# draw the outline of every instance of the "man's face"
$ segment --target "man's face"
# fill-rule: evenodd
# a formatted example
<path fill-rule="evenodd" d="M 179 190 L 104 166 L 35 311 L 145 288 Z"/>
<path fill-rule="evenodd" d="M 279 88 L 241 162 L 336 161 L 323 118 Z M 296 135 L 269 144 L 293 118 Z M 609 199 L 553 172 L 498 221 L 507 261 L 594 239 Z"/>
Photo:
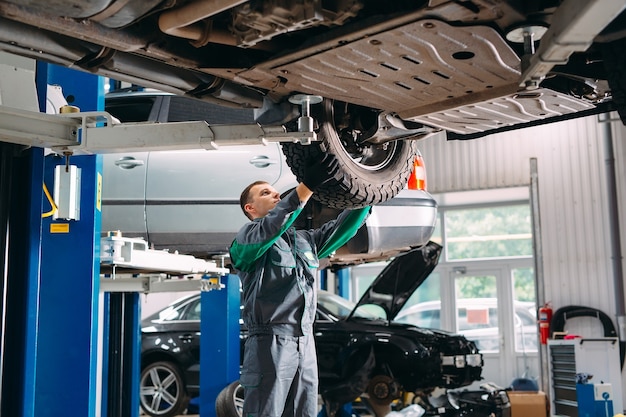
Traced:
<path fill-rule="evenodd" d="M 273 209 L 280 200 L 280 195 L 270 184 L 259 184 L 252 187 L 250 191 L 251 201 L 245 205 L 245 209 L 253 219 L 263 217 L 272 209 Z"/>

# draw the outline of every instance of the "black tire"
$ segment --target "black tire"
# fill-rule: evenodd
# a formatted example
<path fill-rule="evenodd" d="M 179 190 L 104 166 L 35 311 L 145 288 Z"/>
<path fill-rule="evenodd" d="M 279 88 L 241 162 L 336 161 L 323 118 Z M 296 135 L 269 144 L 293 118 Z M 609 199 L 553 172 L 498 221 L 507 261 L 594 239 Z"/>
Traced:
<path fill-rule="evenodd" d="M 243 408 L 244 390 L 242 385 L 237 380 L 223 389 L 218 395 L 215 402 L 216 414 L 217 417 L 242 417 L 243 413 Z"/>
<path fill-rule="evenodd" d="M 388 142 L 384 144 L 374 144 L 366 142 L 359 143 L 360 135 L 375 127 L 377 115 L 374 111 L 326 99 L 321 105 L 315 105 L 313 114 L 319 125 L 318 136 L 319 142 L 309 145 L 284 142 L 282 146 L 288 164 L 299 181 L 303 178 L 307 160 L 316 160 L 328 167 L 335 160 L 339 160 L 339 168 L 333 171 L 329 168 L 328 175 L 332 180 L 317 188 L 314 198 L 326 206 L 339 209 L 356 208 L 383 202 L 393 197 L 405 187 L 413 167 L 413 158 L 418 153 L 416 140 L 400 140 Z M 325 154 L 331 157 L 321 162 Z"/>
<path fill-rule="evenodd" d="M 163 361 L 149 364 L 142 370 L 140 378 L 140 403 L 141 407 L 146 414 L 155 417 L 173 417 L 183 413 L 187 407 L 189 399 L 186 393 L 184 382 L 177 366 L 172 363 Z"/>

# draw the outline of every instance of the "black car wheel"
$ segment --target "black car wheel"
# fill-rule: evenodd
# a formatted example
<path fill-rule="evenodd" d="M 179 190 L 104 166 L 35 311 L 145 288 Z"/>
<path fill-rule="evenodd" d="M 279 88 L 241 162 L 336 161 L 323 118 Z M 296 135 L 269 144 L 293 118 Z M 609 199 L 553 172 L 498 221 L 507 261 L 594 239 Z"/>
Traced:
<path fill-rule="evenodd" d="M 379 144 L 367 142 L 362 137 L 376 127 L 377 113 L 371 110 L 330 100 L 325 100 L 313 114 L 319 123 L 319 142 L 309 145 L 285 142 L 282 145 L 289 167 L 300 182 L 304 176 L 306 161 L 315 160 L 328 168 L 328 176 L 333 179 L 317 188 L 314 198 L 329 207 L 338 209 L 362 207 L 382 202 L 392 198 L 405 187 L 413 168 L 413 160 L 417 152 L 416 142 L 412 140 L 397 140 Z M 335 159 L 339 161 L 338 168 L 333 168 Z M 330 157 L 322 161 L 325 154 Z"/>
<path fill-rule="evenodd" d="M 386 375 L 375 375 L 370 381 L 367 388 L 367 400 L 369 406 L 377 417 L 385 416 L 391 412 L 391 404 L 394 400 L 399 398 L 401 394 L 401 388 L 397 381 L 391 377 Z"/>
<path fill-rule="evenodd" d="M 169 362 L 156 362 L 148 365 L 142 370 L 140 380 L 140 404 L 145 413 L 154 417 L 172 417 L 181 414 L 187 407 L 188 401 L 180 371 L 175 365 Z"/>
<path fill-rule="evenodd" d="M 236 380 L 221 391 L 216 399 L 216 417 L 241 417 L 243 413 L 244 390 L 242 385 Z"/>

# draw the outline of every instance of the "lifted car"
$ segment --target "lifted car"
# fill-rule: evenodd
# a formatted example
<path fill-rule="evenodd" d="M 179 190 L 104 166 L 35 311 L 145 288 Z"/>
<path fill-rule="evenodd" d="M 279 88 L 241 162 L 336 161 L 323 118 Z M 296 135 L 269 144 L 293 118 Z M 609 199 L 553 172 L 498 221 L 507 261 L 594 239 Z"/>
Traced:
<path fill-rule="evenodd" d="M 421 248 L 415 249 L 397 257 L 380 273 L 356 305 L 348 300 L 324 291 L 319 292 L 317 313 L 314 329 L 317 351 L 319 374 L 319 391 L 331 416 L 343 405 L 366 393 L 371 404 L 379 409 L 387 407 L 404 393 L 414 394 L 424 408 L 436 410 L 437 406 L 429 398 L 438 388 L 449 389 L 464 387 L 481 379 L 483 360 L 475 344 L 461 335 L 394 322 L 395 317 L 415 290 L 428 276 L 437 265 L 442 247 L 431 241 Z M 200 295 L 196 294 L 178 301 L 142 321 L 141 386 L 140 402 L 144 411 L 153 416 L 173 416 L 185 409 L 188 397 L 197 396 L 199 391 L 200 332 Z M 230 386 L 218 398 L 216 405 L 226 414 L 235 409 L 235 387 Z M 241 328 L 241 339 L 245 341 L 246 329 Z M 185 343 L 178 342 L 184 337 Z"/>
<path fill-rule="evenodd" d="M 282 125 L 291 131 L 299 131 L 298 118 L 310 104 L 319 146 L 310 147 L 284 142 L 286 161 L 299 179 L 303 175 L 301 161 L 311 153 L 325 153 L 341 163 L 339 170 L 328 170 L 334 180 L 318 191 L 314 197 L 337 208 L 354 207 L 386 201 L 402 190 L 411 171 L 416 139 L 446 131 L 449 138 L 473 138 L 503 130 L 617 109 L 626 121 L 625 57 L 626 21 L 624 0 L 567 1 L 475 0 L 385 1 L 371 0 L 176 1 L 168 0 L 121 1 L 100 0 L 0 0 L 0 50 L 111 77 L 134 84 L 229 105 L 256 109 L 256 122 L 265 125 Z M 338 202 L 336 195 L 348 196 Z"/>
<path fill-rule="evenodd" d="M 253 145 L 228 146 L 215 151 L 195 150 L 117 153 L 103 155 L 102 228 L 105 234 L 109 231 L 119 231 L 126 237 L 141 237 L 156 249 L 165 249 L 204 258 L 225 256 L 238 230 L 248 221 L 240 208 L 239 197 L 242 190 L 254 180 L 265 180 L 283 195 L 297 186 L 296 178 L 286 165 L 284 153 L 277 143 Z M 409 249 L 426 244 L 435 230 L 437 203 L 426 190 L 426 167 L 418 151 L 414 173 L 406 187 L 393 198 L 374 206 L 369 217 L 353 238 L 324 261 L 324 265 L 334 268 L 387 259 Z M 150 122 L 159 123 L 204 120 L 211 124 L 253 123 L 252 109 L 232 109 L 191 98 L 146 89 L 142 91 L 123 91 L 106 94 L 105 110 L 122 122 Z M 338 216 L 342 209 L 329 207 L 311 198 L 293 226 L 303 229 L 316 228 Z M 314 145 L 294 144 L 294 148 Z"/>

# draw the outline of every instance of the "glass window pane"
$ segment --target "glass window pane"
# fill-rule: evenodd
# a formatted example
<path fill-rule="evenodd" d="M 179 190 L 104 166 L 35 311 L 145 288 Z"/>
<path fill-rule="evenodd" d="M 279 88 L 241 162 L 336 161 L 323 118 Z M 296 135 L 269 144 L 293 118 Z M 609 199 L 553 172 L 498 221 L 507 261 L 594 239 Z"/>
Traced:
<path fill-rule="evenodd" d="M 398 314 L 394 320 L 396 322 L 412 324 L 425 328 L 442 329 L 440 317 L 441 300 L 440 285 L 440 275 L 435 269 L 411 296 L 403 308 Z"/>
<path fill-rule="evenodd" d="M 513 270 L 514 295 L 515 311 L 516 318 L 515 323 L 515 349 L 519 352 L 536 352 L 538 348 L 538 332 L 536 312 L 535 291 L 534 269 L 530 267 L 526 268 L 518 268 Z"/>
<path fill-rule="evenodd" d="M 446 255 L 448 260 L 480 259 L 502 257 L 509 257 L 532 256 L 532 233 L 530 211 L 529 205 L 523 205 L 449 210 L 444 213 L 445 219 Z"/>
<path fill-rule="evenodd" d="M 475 342 L 481 352 L 496 352 L 500 350 L 500 332 L 498 326 L 497 297 L 496 277 L 492 275 L 486 276 L 463 276 L 455 279 L 456 315 L 456 331 L 462 334 L 468 339 Z"/>
<path fill-rule="evenodd" d="M 442 231 L 441 224 L 441 213 L 438 213 L 435 225 L 435 228 L 431 237 L 430 236 L 430 240 L 441 245 L 443 245 Z"/>
<path fill-rule="evenodd" d="M 374 262 L 376 263 L 365 264 L 352 267 L 350 272 L 352 287 L 351 295 L 350 297 L 352 301 L 357 302 L 382 270 L 384 269 L 388 262 Z"/>
<path fill-rule="evenodd" d="M 153 97 L 136 97 L 136 96 L 131 99 L 121 99 L 107 100 L 106 107 L 106 111 L 124 123 L 131 122 L 142 122 L 150 120 L 150 116 L 154 106 L 155 98 Z"/>
<path fill-rule="evenodd" d="M 198 322 L 201 318 L 201 302 L 199 298 L 198 300 L 191 303 L 181 318 L 183 320 L 198 320 Z"/>
<path fill-rule="evenodd" d="M 416 290 L 407 301 L 404 309 L 419 303 L 433 301 L 441 299 L 440 286 L 440 275 L 435 269 Z"/>

